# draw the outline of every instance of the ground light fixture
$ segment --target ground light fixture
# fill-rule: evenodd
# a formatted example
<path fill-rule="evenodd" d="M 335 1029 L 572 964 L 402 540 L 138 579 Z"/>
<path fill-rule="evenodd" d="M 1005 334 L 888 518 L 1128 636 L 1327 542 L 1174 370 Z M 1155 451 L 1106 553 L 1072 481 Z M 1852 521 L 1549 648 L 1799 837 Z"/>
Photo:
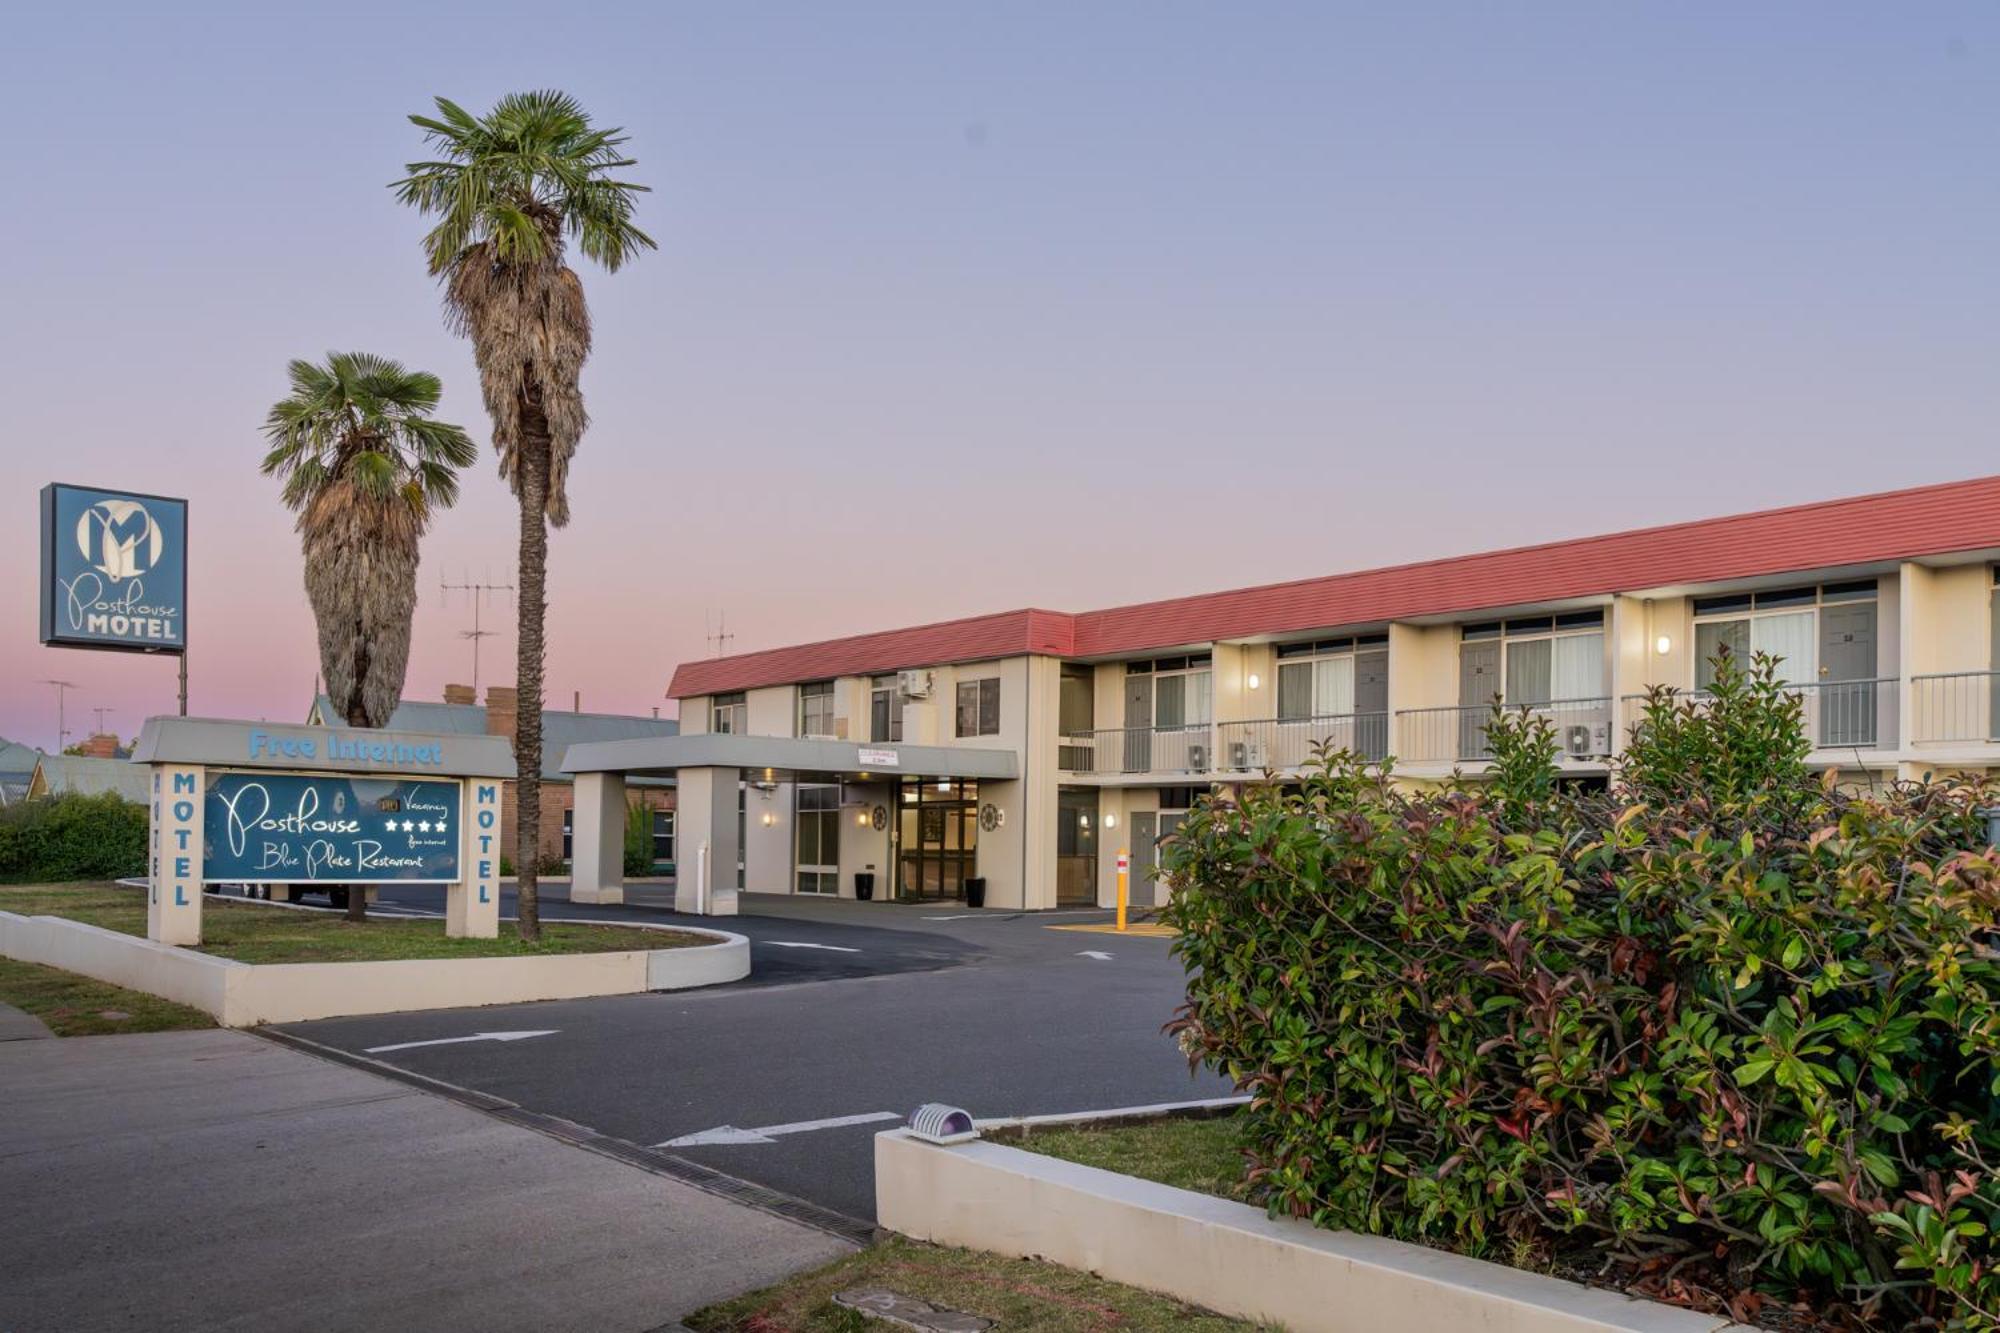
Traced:
<path fill-rule="evenodd" d="M 934 1144 L 955 1144 L 978 1139 L 978 1132 L 968 1111 L 940 1103 L 926 1103 L 916 1108 L 908 1117 L 907 1126 L 915 1137 Z"/>

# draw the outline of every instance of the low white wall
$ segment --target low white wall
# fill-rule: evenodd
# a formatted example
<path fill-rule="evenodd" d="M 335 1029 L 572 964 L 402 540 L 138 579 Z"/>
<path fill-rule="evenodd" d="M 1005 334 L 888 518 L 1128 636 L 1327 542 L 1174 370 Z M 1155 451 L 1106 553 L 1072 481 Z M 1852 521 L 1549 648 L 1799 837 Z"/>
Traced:
<path fill-rule="evenodd" d="M 166 945 L 57 917 L 25 917 L 0 911 L 0 955 L 49 965 L 186 1004 L 232 1027 L 333 1017 L 501 1004 L 678 989 L 740 980 L 750 972 L 748 940 L 728 932 L 696 931 L 715 938 L 715 944 L 679 948 L 512 958 L 477 958 L 251 965 Z"/>
<path fill-rule="evenodd" d="M 221 1019 L 226 1009 L 229 986 L 235 973 L 250 970 L 247 964 L 195 953 L 112 930 L 55 917 L 30 917 L 0 911 L 0 956 L 47 965 L 185 1004 Z"/>
<path fill-rule="evenodd" d="M 939 1147 L 896 1129 L 876 1136 L 875 1168 L 878 1218 L 884 1227 L 922 1240 L 1050 1261 L 1172 1296 L 1228 1315 L 1268 1322 L 1302 1333 L 1434 1333 L 1446 1329 L 1476 1329 L 1488 1333 L 1755 1333 L 1729 1321 L 1379 1237 L 1327 1231 L 1291 1219 L 1268 1219 L 1263 1210 L 986 1141 Z"/>

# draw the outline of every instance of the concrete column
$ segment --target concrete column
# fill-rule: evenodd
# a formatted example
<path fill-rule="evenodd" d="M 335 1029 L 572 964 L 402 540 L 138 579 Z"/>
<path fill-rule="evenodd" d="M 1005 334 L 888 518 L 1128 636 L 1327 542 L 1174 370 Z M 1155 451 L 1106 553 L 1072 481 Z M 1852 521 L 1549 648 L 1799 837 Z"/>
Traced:
<path fill-rule="evenodd" d="M 578 773 L 574 786 L 570 901 L 579 904 L 617 904 L 623 901 L 623 839 L 627 808 L 626 785 L 622 774 Z"/>
<path fill-rule="evenodd" d="M 148 939 L 171 945 L 198 945 L 201 941 L 204 769 L 194 765 L 154 764 L 151 770 L 149 848 Z"/>
<path fill-rule="evenodd" d="M 499 930 L 499 868 L 502 785 L 499 779 L 470 779 L 462 784 L 460 882 L 447 886 L 446 931 L 448 937 L 495 938 Z"/>
<path fill-rule="evenodd" d="M 737 914 L 736 866 L 738 857 L 737 808 L 740 771 L 733 768 L 685 768 L 678 770 L 677 876 L 675 910 L 689 914 L 732 915 Z"/>

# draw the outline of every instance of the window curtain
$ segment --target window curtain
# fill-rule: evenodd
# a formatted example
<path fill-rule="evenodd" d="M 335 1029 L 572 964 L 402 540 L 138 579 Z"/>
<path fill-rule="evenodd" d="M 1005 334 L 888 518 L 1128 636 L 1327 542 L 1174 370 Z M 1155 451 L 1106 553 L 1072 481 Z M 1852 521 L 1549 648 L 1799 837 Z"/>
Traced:
<path fill-rule="evenodd" d="M 1813 610 L 1752 618 L 1750 639 L 1753 653 L 1769 653 L 1781 659 L 1778 674 L 1780 679 L 1791 684 L 1808 683 L 1816 679 L 1817 655 L 1817 615 Z"/>
<path fill-rule="evenodd" d="M 1551 697 L 1556 700 L 1596 699 L 1604 696 L 1604 640 L 1601 632 L 1560 637 L 1553 640 L 1553 655 Z"/>
<path fill-rule="evenodd" d="M 1313 709 L 1315 716 L 1326 717 L 1346 716 L 1353 713 L 1355 708 L 1354 663 L 1350 656 L 1319 660 L 1313 664 L 1314 685 Z"/>
<path fill-rule="evenodd" d="M 1281 664 L 1278 673 L 1278 715 L 1280 719 L 1289 720 L 1309 718 L 1313 710 L 1314 675 L 1312 662 L 1301 661 Z"/>

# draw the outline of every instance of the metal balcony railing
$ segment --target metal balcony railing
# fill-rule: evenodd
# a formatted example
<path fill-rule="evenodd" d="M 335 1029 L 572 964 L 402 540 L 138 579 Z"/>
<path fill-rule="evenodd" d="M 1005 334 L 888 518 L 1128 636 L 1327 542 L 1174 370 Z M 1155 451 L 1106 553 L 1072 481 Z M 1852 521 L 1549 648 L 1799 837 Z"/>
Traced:
<path fill-rule="evenodd" d="M 1898 680 L 1889 677 L 1865 680 L 1798 682 L 1784 687 L 1802 700 L 1803 722 L 1816 749 L 1894 749 L 1898 722 L 1897 694 Z M 1622 727 L 1627 734 L 1644 714 L 1648 696 L 1630 695 L 1621 698 Z M 1676 692 L 1675 698 L 1700 706 L 1711 697 L 1706 690 Z"/>
<path fill-rule="evenodd" d="M 1911 742 L 1918 744 L 1946 742 L 2000 742 L 2000 671 L 1972 671 L 1911 676 Z"/>
<path fill-rule="evenodd" d="M 1212 725 L 1205 723 L 1101 729 L 1062 736 L 1059 741 L 1058 760 L 1061 771 L 1089 775 L 1209 772 L 1214 766 L 1215 751 Z"/>
<path fill-rule="evenodd" d="M 1291 769 L 1310 764 L 1319 747 L 1344 748 L 1368 759 L 1382 759 L 1388 752 L 1388 713 L 1373 712 L 1218 723 L 1216 729 L 1216 769 L 1250 773 Z"/>
<path fill-rule="evenodd" d="M 1494 713 L 1494 704 L 1397 710 L 1397 756 L 1402 763 L 1482 762 L 1493 757 L 1485 733 Z M 1510 714 L 1525 706 L 1534 715 L 1547 718 L 1553 726 L 1561 755 L 1576 760 L 1602 759 L 1613 750 L 1613 700 L 1605 697 L 1571 699 L 1527 704 L 1511 703 L 1502 706 Z"/>

